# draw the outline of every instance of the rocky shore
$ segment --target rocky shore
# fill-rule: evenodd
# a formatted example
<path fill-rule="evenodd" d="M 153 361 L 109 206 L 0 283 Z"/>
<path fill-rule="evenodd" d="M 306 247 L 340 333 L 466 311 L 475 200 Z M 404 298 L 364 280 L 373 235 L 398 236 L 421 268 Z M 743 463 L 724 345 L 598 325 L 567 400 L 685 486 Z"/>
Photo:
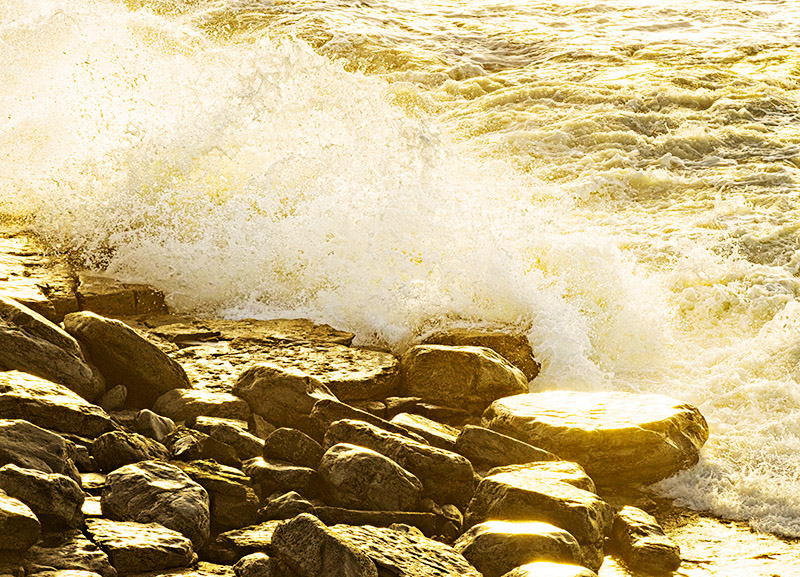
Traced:
<path fill-rule="evenodd" d="M 697 408 L 667 396 L 618 393 L 534 392 L 539 365 L 525 337 L 500 330 L 456 330 L 426 336 L 402 355 L 350 346 L 355 335 L 301 319 L 229 321 L 172 317 L 158 291 L 73 269 L 65 259 L 47 255 L 34 237 L 8 230 L 0 236 L 0 576 L 81 577 L 133 575 L 272 577 L 362 576 L 607 577 L 627 575 L 790 575 L 800 567 L 800 555 L 789 541 L 749 532 L 746 526 L 683 510 L 648 493 L 646 486 L 695 464 L 710 430 Z"/>

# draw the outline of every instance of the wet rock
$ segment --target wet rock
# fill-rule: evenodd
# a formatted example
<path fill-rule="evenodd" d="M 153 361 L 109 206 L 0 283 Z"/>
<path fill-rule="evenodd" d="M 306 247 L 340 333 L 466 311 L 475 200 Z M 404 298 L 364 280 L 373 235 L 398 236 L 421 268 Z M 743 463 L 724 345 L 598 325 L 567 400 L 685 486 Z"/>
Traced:
<path fill-rule="evenodd" d="M 445 404 L 478 414 L 496 399 L 528 392 L 527 380 L 521 371 L 490 349 L 479 347 L 452 347 L 440 345 L 420 345 L 411 348 L 403 356 L 401 363 L 404 386 L 407 394 L 420 397 L 427 402 Z"/>
<path fill-rule="evenodd" d="M 179 426 L 163 440 L 174 459 L 188 461 L 212 459 L 222 464 L 234 467 L 241 467 L 241 462 L 234 448 L 201 432 Z"/>
<path fill-rule="evenodd" d="M 167 528 L 157 523 L 141 523 L 126 521 L 111 521 L 104 519 L 89 519 L 87 523 L 87 532 L 91 537 L 107 554 L 112 564 L 120 575 L 165 569 L 191 565 L 198 557 L 194 554 L 191 541 L 178 532 Z"/>
<path fill-rule="evenodd" d="M 317 495 L 319 488 L 319 477 L 316 471 L 310 468 L 297 466 L 287 462 L 257 457 L 243 463 L 244 472 L 249 476 L 254 487 L 262 498 L 266 497 L 277 491 L 295 491 L 305 496 L 311 497 Z"/>
<path fill-rule="evenodd" d="M 635 570 L 650 573 L 665 573 L 676 571 L 681 564 L 680 549 L 672 540 L 667 537 L 655 518 L 638 508 L 627 506 L 619 510 L 614 520 L 611 536 L 612 545 L 628 567 Z"/>
<path fill-rule="evenodd" d="M 246 338 L 254 342 L 271 343 L 283 345 L 299 341 L 307 341 L 350 346 L 355 334 L 335 329 L 325 324 L 317 324 L 307 319 L 233 320 L 201 319 L 186 323 L 179 323 L 160 326 L 151 332 L 177 344 L 207 341 L 232 341 L 239 338 Z"/>
<path fill-rule="evenodd" d="M 228 393 L 215 392 L 199 389 L 173 389 L 158 398 L 153 406 L 153 411 L 161 415 L 168 417 L 174 421 L 192 421 L 201 416 L 207 416 L 230 419 L 247 420 L 250 414 L 250 409 L 243 399 Z"/>
<path fill-rule="evenodd" d="M 319 466 L 319 473 L 325 484 L 327 495 L 332 504 L 345 508 L 390 511 L 408 511 L 415 510 L 421 497 L 423 486 L 417 478 L 390 459 L 370 449 L 342 443 L 334 445 L 325 452 Z"/>
<path fill-rule="evenodd" d="M 116 385 L 106 392 L 97 403 L 106 411 L 122 410 L 127 398 L 127 388 L 123 385 Z"/>
<path fill-rule="evenodd" d="M 555 477 L 552 472 L 519 465 L 508 471 L 492 474 L 482 479 L 467 510 L 466 525 L 470 526 L 494 519 L 514 521 L 539 521 L 549 523 L 566 530 L 575 537 L 581 548 L 582 564 L 594 570 L 598 569 L 602 563 L 604 538 L 610 529 L 614 510 L 595 494 L 578 488 Z"/>
<path fill-rule="evenodd" d="M 146 314 L 158 314 L 167 312 L 163 294 L 155 289 L 146 285 L 120 282 L 112 278 L 87 271 L 78 272 L 77 298 L 81 309 L 110 317 L 125 317 Z"/>
<path fill-rule="evenodd" d="M 80 312 L 67 315 L 64 320 L 65 329 L 87 346 L 94 362 L 110 385 L 123 384 L 128 388 L 128 403 L 138 407 L 150 406 L 158 397 L 175 388 L 187 388 L 191 386 L 183 368 L 154 345 L 140 336 L 136 331 L 119 321 L 105 318 L 90 312 Z"/>
<path fill-rule="evenodd" d="M 265 506 L 258 511 L 258 515 L 259 521 L 277 520 L 290 519 L 302 513 L 309 513 L 314 514 L 315 508 L 313 504 L 305 499 L 297 492 L 290 491 L 268 501 Z"/>
<path fill-rule="evenodd" d="M 210 533 L 210 522 L 209 499 L 206 490 L 173 465 L 154 461 L 145 461 L 119 468 L 108 475 L 101 502 L 104 515 L 113 520 L 128 520 L 144 523 L 156 522 L 181 533 L 190 539 L 195 546 L 199 548 L 208 540 Z"/>
<path fill-rule="evenodd" d="M 425 537 L 417 531 L 407 527 L 381 528 L 361 526 L 334 525 L 330 530 L 351 543 L 371 559 L 380 570 L 382 575 L 386 574 L 398 577 L 481 577 L 481 575 L 464 557 L 449 546 Z"/>
<path fill-rule="evenodd" d="M 135 416 L 134 425 L 137 432 L 147 437 L 160 442 L 175 429 L 175 423 L 170 418 L 159 415 L 148 409 L 141 409 Z"/>
<path fill-rule="evenodd" d="M 178 462 L 173 463 L 194 481 L 203 487 L 209 495 L 212 530 L 217 531 L 225 531 L 254 524 L 259 503 L 256 494 L 250 486 L 250 479 L 237 469 L 219 464 L 214 461 L 193 461 L 188 463 Z"/>
<path fill-rule="evenodd" d="M 459 434 L 459 430 L 448 425 L 437 422 L 422 416 L 408 413 L 399 413 L 392 418 L 390 422 L 394 424 L 405 428 L 421 436 L 429 443 L 434 446 L 451 451 L 455 451 L 456 443 Z"/>
<path fill-rule="evenodd" d="M 28 549 L 38 541 L 41 534 L 41 524 L 31 509 L 23 502 L 7 495 L 4 491 L 0 490 L 0 535 L 4 537 L 0 542 L 0 550 L 24 551 Z"/>
<path fill-rule="evenodd" d="M 333 399 L 322 399 L 315 404 L 311 413 L 311 419 L 314 425 L 314 429 L 319 438 L 323 437 L 332 423 L 345 419 L 363 421 L 389 432 L 403 435 L 423 443 L 428 443 L 425 439 L 404 426 L 387 421 L 374 415 Z"/>
<path fill-rule="evenodd" d="M 255 553 L 272 553 L 272 538 L 275 530 L 283 521 L 268 521 L 260 524 L 222 533 L 209 546 L 205 552 L 206 558 L 218 563 L 233 564 L 243 557 Z"/>
<path fill-rule="evenodd" d="M 233 393 L 247 401 L 252 411 L 276 426 L 298 428 L 309 434 L 314 434 L 309 416 L 316 402 L 324 398 L 336 400 L 330 390 L 317 379 L 296 369 L 286 369 L 274 364 L 258 364 L 249 368 L 242 373 L 234 386 Z"/>
<path fill-rule="evenodd" d="M 80 527 L 83 522 L 81 508 L 85 497 L 79 485 L 75 480 L 57 473 L 45 473 L 37 470 L 21 468 L 13 464 L 9 464 L 0 468 L 0 487 L 6 494 L 23 502 L 32 510 L 43 527 L 50 530 L 66 529 Z"/>
<path fill-rule="evenodd" d="M 246 460 L 261 455 L 264 451 L 264 441 L 248 432 L 248 426 L 246 421 L 213 417 L 201 416 L 194 421 L 192 428 L 205 434 L 233 448 L 240 460 Z"/>
<path fill-rule="evenodd" d="M 596 573 L 582 566 L 565 563 L 558 563 L 543 561 L 523 565 L 505 574 L 503 577 L 597 577 Z"/>
<path fill-rule="evenodd" d="M 481 427 L 466 425 L 457 437 L 455 451 L 467 457 L 477 470 L 485 470 L 495 467 L 513 464 L 526 463 L 538 461 L 560 461 L 557 456 L 549 452 L 500 433 Z"/>
<path fill-rule="evenodd" d="M 27 574 L 39 573 L 44 570 L 71 571 L 86 571 L 98 574 L 104 577 L 116 577 L 117 573 L 110 563 L 108 556 L 78 530 L 73 530 L 65 532 L 45 534 L 41 541 L 32 547 L 25 556 L 24 563 Z"/>
<path fill-rule="evenodd" d="M 488 471 L 487 476 L 503 473 L 515 473 L 524 476 L 530 476 L 535 479 L 544 479 L 566 483 L 588 492 L 596 493 L 596 488 L 594 483 L 579 464 L 568 461 L 541 461 L 535 462 L 509 465 L 500 467 L 496 467 Z"/>
<path fill-rule="evenodd" d="M 23 420 L 10 420 L 0 419 L 0 466 L 10 463 L 26 468 L 38 470 L 47 473 L 56 473 L 63 474 L 76 481 L 80 481 L 80 476 L 70 456 L 71 451 L 65 439 L 58 435 Z"/>
<path fill-rule="evenodd" d="M 169 457 L 169 453 L 165 446 L 140 434 L 121 430 L 103 434 L 94 441 L 91 448 L 91 453 L 98 468 L 104 472 L 109 472 L 131 463 L 156 459 L 166 461 Z"/>
<path fill-rule="evenodd" d="M 418 478 L 422 483 L 427 494 L 437 502 L 464 505 L 469 501 L 473 491 L 474 473 L 471 463 L 461 455 L 414 441 L 404 436 L 388 432 L 361 421 L 342 420 L 332 424 L 326 433 L 324 446 L 328 448 L 339 443 L 347 443 L 371 449 L 388 457 Z"/>
<path fill-rule="evenodd" d="M 316 577 L 324 575 L 330 577 L 379 577 L 374 563 L 364 554 L 359 546 L 354 544 L 348 539 L 343 539 L 340 534 L 328 528 L 316 518 L 307 514 L 302 514 L 289 521 L 284 522 L 278 526 L 272 537 L 272 546 L 277 556 L 301 577 Z"/>
<path fill-rule="evenodd" d="M 581 555 L 579 544 L 570 533 L 548 523 L 530 522 L 489 521 L 474 526 L 460 537 L 454 545 L 454 549 L 460 553 L 486 577 L 500 577 L 515 568 L 534 561 L 544 561 L 580 563 Z"/>
<path fill-rule="evenodd" d="M 65 386 L 19 371 L 0 372 L 0 418 L 21 418 L 39 426 L 63 433 L 72 433 L 92 438 L 117 428 L 110 416 L 98 406 L 92 404 Z"/>
<path fill-rule="evenodd" d="M 289 428 L 278 428 L 265 441 L 263 449 L 263 458 L 268 459 L 274 459 L 289 462 L 299 466 L 317 468 L 324 451 L 320 444 L 304 433 L 298 430 Z"/>
<path fill-rule="evenodd" d="M 96 399 L 105 391 L 105 384 L 101 376 L 95 372 L 87 362 L 77 341 L 62 329 L 42 316 L 25 306 L 0 294 L 0 368 L 26 372 L 63 385 L 83 398 L 91 401 Z"/>
<path fill-rule="evenodd" d="M 614 392 L 587 393 L 564 391 L 552 391 L 540 393 L 520 395 L 495 401 L 485 412 L 483 419 L 486 426 L 552 452 L 567 460 L 575 461 L 582 465 L 595 482 L 601 485 L 649 484 L 669 476 L 697 462 L 700 448 L 706 441 L 709 433 L 706 421 L 695 407 L 664 396 Z"/>
<path fill-rule="evenodd" d="M 533 351 L 526 336 L 518 334 L 511 334 L 502 332 L 484 331 L 469 329 L 448 329 L 450 330 L 435 333 L 425 338 L 421 344 L 483 347 L 491 349 L 502 357 L 508 362 L 522 371 L 528 381 L 534 379 L 540 371 L 540 365 L 534 358 Z"/>
<path fill-rule="evenodd" d="M 323 506 L 314 507 L 313 514 L 328 526 L 340 524 L 361 526 L 368 525 L 375 527 L 388 527 L 398 524 L 412 526 L 420 530 L 425 536 L 432 537 L 440 535 L 446 520 L 441 516 L 431 512 L 409 511 L 376 511 Z"/>

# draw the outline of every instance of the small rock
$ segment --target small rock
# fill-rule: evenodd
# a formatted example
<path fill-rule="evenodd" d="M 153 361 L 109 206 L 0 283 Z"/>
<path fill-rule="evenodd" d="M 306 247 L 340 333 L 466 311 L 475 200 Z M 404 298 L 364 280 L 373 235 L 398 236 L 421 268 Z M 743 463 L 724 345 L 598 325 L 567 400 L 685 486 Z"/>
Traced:
<path fill-rule="evenodd" d="M 593 392 L 550 391 L 514 396 L 495 401 L 484 413 L 483 420 L 487 427 L 537 446 L 582 465 L 595 482 L 601 485 L 649 484 L 669 476 L 697 462 L 700 448 L 708 438 L 709 431 L 706 421 L 695 407 L 664 396 L 618 392 Z"/>
<path fill-rule="evenodd" d="M 324 451 L 320 444 L 304 433 L 298 430 L 289 428 L 278 428 L 265 441 L 263 449 L 263 458 L 268 459 L 275 459 L 289 462 L 302 467 L 317 468 Z"/>
<path fill-rule="evenodd" d="M 308 514 L 302 514 L 289 521 L 284 522 L 278 526 L 272 537 L 272 546 L 278 556 L 301 577 L 379 577 L 374 563 L 362 552 L 358 546 L 351 543 L 349 539 L 343 539 L 335 532 L 328 528 L 316 518 Z"/>
<path fill-rule="evenodd" d="M 138 407 L 150 406 L 158 397 L 175 388 L 187 388 L 191 386 L 183 368 L 155 346 L 122 322 L 105 318 L 90 312 L 80 312 L 67 315 L 64 320 L 65 329 L 87 346 L 94 362 L 98 367 L 110 385 L 123 384 L 128 388 L 128 403 Z"/>
<path fill-rule="evenodd" d="M 387 421 L 374 415 L 333 399 L 322 399 L 315 404 L 311 413 L 311 418 L 318 436 L 322 439 L 332 423 L 345 419 L 363 421 L 389 432 L 403 435 L 419 442 L 428 443 L 425 439 L 404 426 Z"/>
<path fill-rule="evenodd" d="M 16 371 L 0 372 L 0 418 L 20 418 L 54 431 L 77 434 L 93 438 L 116 428 L 111 416 L 66 387 L 33 375 Z"/>
<path fill-rule="evenodd" d="M 210 522 L 209 499 L 206 490 L 173 465 L 155 461 L 145 461 L 119 468 L 108 475 L 101 502 L 104 515 L 113 520 L 130 520 L 142 523 L 156 522 L 180 532 L 190 539 L 195 546 L 199 548 L 208 540 L 210 533 Z"/>
<path fill-rule="evenodd" d="M 63 474 L 76 481 L 80 481 L 80 476 L 70 456 L 71 450 L 63 437 L 23 420 L 10 420 L 0 419 L 0 464 L 12 463 L 24 468 L 34 469 L 47 473 L 56 473 Z"/>
<path fill-rule="evenodd" d="M 234 394 L 246 400 L 253 412 L 263 417 L 269 422 L 277 426 L 298 428 L 309 434 L 314 434 L 309 416 L 316 402 L 324 398 L 335 399 L 330 390 L 317 379 L 296 369 L 286 369 L 274 364 L 257 364 L 245 370 L 240 376 L 233 390 Z"/>
<path fill-rule="evenodd" d="M 108 555 L 111 563 L 120 575 L 165 569 L 190 565 L 198 559 L 194 553 L 191 541 L 178 532 L 167 528 L 157 523 L 143 523 L 120 521 L 111 521 L 104 519 L 89 519 L 87 523 L 87 531 L 92 538 Z"/>
<path fill-rule="evenodd" d="M 116 577 L 117 573 L 110 563 L 108 556 L 78 530 L 73 530 L 65 532 L 45 534 L 42 540 L 31 548 L 25 556 L 24 563 L 27 574 L 39 574 L 43 569 L 62 571 L 86 571 L 98 574 L 104 577 Z"/>
<path fill-rule="evenodd" d="M 629 568 L 650 573 L 666 573 L 676 571 L 681 564 L 680 549 L 671 539 L 667 537 L 655 518 L 638 508 L 627 506 L 619 510 L 615 518 L 610 538 L 614 547 Z"/>
<path fill-rule="evenodd" d="M 411 511 L 416 509 L 424 487 L 417 478 L 390 459 L 372 450 L 348 444 L 336 444 L 329 448 L 323 456 L 319 466 L 319 473 L 325 484 L 328 496 L 333 504 L 341 507 L 388 511 Z"/>
<path fill-rule="evenodd" d="M 263 498 L 277 491 L 285 492 L 294 490 L 302 495 L 310 497 L 315 495 L 319 488 L 319 476 L 315 470 L 307 467 L 302 467 L 286 462 L 257 457 L 243 463 L 244 472 L 251 478 L 251 482 L 259 494 Z"/>
<path fill-rule="evenodd" d="M 436 333 L 425 338 L 421 344 L 429 344 L 455 346 L 469 346 L 490 348 L 511 364 L 521 370 L 528 381 L 534 379 L 540 371 L 540 365 L 534 358 L 533 351 L 526 336 L 517 334 L 511 334 L 500 332 L 484 331 L 469 329 L 449 329 L 449 330 Z"/>
<path fill-rule="evenodd" d="M 116 385 L 106 392 L 99 401 L 99 405 L 106 411 L 112 411 L 121 409 L 125 404 L 127 397 L 127 388 L 123 385 Z"/>
<path fill-rule="evenodd" d="M 5 550 L 24 551 L 28 549 L 38 541 L 41 534 L 41 524 L 31 509 L 23 502 L 7 495 L 4 491 L 0 490 L 0 534 L 3 538 L 0 542 L 0 551 Z"/>
<path fill-rule="evenodd" d="M 478 415 L 495 399 L 528 392 L 528 382 L 523 373 L 492 350 L 482 347 L 431 345 L 417 345 L 404 354 L 401 363 L 405 391 L 412 396 L 418 396 L 429 402 L 447 404 Z"/>
<path fill-rule="evenodd" d="M 0 488 L 10 496 L 23 502 L 32 510 L 44 528 L 49 529 L 79 528 L 83 523 L 83 516 L 81 510 L 84 499 L 84 495 L 79 485 L 75 480 L 57 473 L 46 473 L 36 470 L 21 468 L 11 463 L 0 468 Z"/>
<path fill-rule="evenodd" d="M 8 370 L 19 370 L 62 385 L 89 401 L 97 399 L 105 391 L 105 384 L 101 376 L 93 370 L 86 360 L 78 342 L 58 326 L 27 307 L 0 294 L 0 368 Z"/>
<path fill-rule="evenodd" d="M 148 409 L 142 409 L 136 414 L 134 422 L 135 428 L 137 432 L 147 437 L 157 441 L 162 442 L 167 435 L 175 430 L 175 423 L 170 418 L 159 415 Z"/>
<path fill-rule="evenodd" d="M 276 565 L 276 560 L 269 557 L 263 553 L 255 553 L 242 558 L 234 565 L 233 569 L 236 577 L 282 577 L 280 570 Z"/>
<path fill-rule="evenodd" d="M 540 461 L 560 461 L 557 456 L 549 452 L 500 433 L 481 427 L 466 425 L 457 438 L 455 451 L 467 457 L 477 470 L 486 470 L 494 467 Z"/>
<path fill-rule="evenodd" d="M 542 561 L 523 565 L 502 576 L 505 577 L 597 577 L 596 573 L 582 566 L 564 563 L 558 563 Z"/>
<path fill-rule="evenodd" d="M 165 460 L 169 459 L 169 453 L 165 446 L 140 434 L 120 430 L 103 434 L 94 441 L 91 448 L 91 454 L 100 471 L 109 472 L 131 463 L 148 460 Z"/>
<path fill-rule="evenodd" d="M 460 553 L 486 577 L 500 577 L 515 568 L 534 561 L 548 561 L 572 563 L 581 561 L 581 552 L 578 542 L 569 532 L 547 523 L 529 522 L 489 521 L 474 526 L 460 537 L 454 545 L 454 549 Z"/>
<path fill-rule="evenodd" d="M 473 491 L 474 473 L 471 463 L 463 456 L 411 440 L 407 437 L 385 431 L 366 422 L 346 420 L 341 420 L 331 425 L 325 437 L 324 447 L 328 448 L 339 443 L 347 443 L 368 448 L 390 458 L 421 481 L 427 494 L 437 502 L 464 505 L 470 500 Z"/>
<path fill-rule="evenodd" d="M 436 447 L 451 451 L 456 451 L 456 440 L 459 434 L 459 430 L 448 425 L 440 423 L 419 415 L 407 413 L 399 413 L 392 418 L 390 422 L 403 427 L 416 433 L 424 438 L 427 442 Z"/>
<path fill-rule="evenodd" d="M 87 473 L 82 473 L 80 476 L 81 481 L 80 485 L 84 492 L 88 494 L 98 496 L 101 494 L 106 482 L 106 476 L 107 475 L 95 472 L 91 472 Z"/>
<path fill-rule="evenodd" d="M 255 553 L 270 553 L 272 549 L 271 541 L 275 530 L 283 521 L 268 521 L 260 524 L 222 533 L 207 548 L 206 553 L 209 559 L 218 563 L 233 564 L 243 557 Z"/>
<path fill-rule="evenodd" d="M 307 513 L 314 514 L 315 508 L 313 504 L 303 498 L 298 492 L 291 491 L 273 499 L 270 499 L 264 507 L 258 511 L 258 517 L 260 521 L 279 520 L 290 519 L 302 513 Z"/>
<path fill-rule="evenodd" d="M 247 420 L 250 414 L 250 409 L 248 405 L 243 399 L 228 393 L 215 392 L 199 389 L 173 389 L 158 398 L 153 406 L 153 411 L 161 415 L 168 417 L 174 421 L 192 421 L 201 416 L 208 416 L 228 419 Z"/>
<path fill-rule="evenodd" d="M 174 458 L 178 460 L 187 461 L 212 459 L 220 463 L 237 468 L 241 466 L 241 462 L 234 448 L 201 432 L 179 426 L 164 439 L 164 443 Z"/>
<path fill-rule="evenodd" d="M 246 460 L 261 455 L 264 451 L 264 441 L 249 433 L 247 422 L 239 420 L 202 416 L 193 421 L 192 428 L 205 434 L 233 448 L 240 460 Z"/>

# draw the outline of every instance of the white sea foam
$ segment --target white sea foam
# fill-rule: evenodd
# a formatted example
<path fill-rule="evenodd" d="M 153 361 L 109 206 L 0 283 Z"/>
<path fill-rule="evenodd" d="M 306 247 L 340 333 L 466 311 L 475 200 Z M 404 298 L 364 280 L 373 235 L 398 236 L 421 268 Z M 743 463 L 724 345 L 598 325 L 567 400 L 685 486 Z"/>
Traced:
<path fill-rule="evenodd" d="M 643 75 L 646 90 L 606 83 L 615 65 L 599 74 L 599 84 L 479 72 L 479 64 L 430 63 L 426 44 L 406 50 L 418 67 L 391 73 L 392 82 L 348 70 L 351 52 L 374 55 L 374 45 L 355 49 L 349 30 L 321 51 L 348 58 L 345 63 L 321 56 L 291 34 L 208 35 L 208 21 L 229 21 L 261 30 L 259 18 L 240 15 L 238 5 L 160 3 L 160 11 L 135 10 L 111 1 L 8 1 L 0 8 L 0 210 L 29 218 L 36 230 L 74 249 L 92 266 L 107 267 L 115 276 L 157 284 L 175 307 L 232 317 L 306 316 L 356 332 L 363 343 L 387 344 L 400 352 L 415 336 L 445 324 L 510 324 L 527 333 L 545 369 L 534 385 L 554 388 L 613 388 L 665 393 L 699 404 L 714 432 L 697 467 L 661 484 L 659 489 L 694 506 L 753 521 L 755 527 L 800 536 L 800 246 L 797 245 L 797 192 L 783 194 L 781 186 L 793 169 L 787 163 L 756 172 L 731 160 L 745 146 L 767 164 L 793 158 L 787 135 L 767 135 L 751 126 L 725 124 L 733 107 L 703 112 L 719 99 L 698 77 L 696 86 L 655 92 L 661 77 Z M 479 56 L 486 65 L 495 48 L 505 66 L 535 57 L 533 52 L 486 41 Z M 792 106 L 758 96 L 745 102 L 770 114 L 789 118 Z M 307 20 L 295 24 L 305 38 Z"/>

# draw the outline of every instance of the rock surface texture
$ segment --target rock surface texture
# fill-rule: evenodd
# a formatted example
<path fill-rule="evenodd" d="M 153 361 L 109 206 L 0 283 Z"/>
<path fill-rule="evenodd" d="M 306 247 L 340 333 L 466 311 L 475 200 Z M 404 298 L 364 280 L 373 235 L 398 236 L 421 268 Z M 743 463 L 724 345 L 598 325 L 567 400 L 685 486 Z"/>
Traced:
<path fill-rule="evenodd" d="M 636 570 L 654 573 L 667 573 L 677 570 L 681 564 L 680 548 L 665 535 L 655 518 L 638 508 L 627 506 L 621 509 L 615 517 L 611 535 L 611 539 L 615 550 L 629 567 Z"/>
<path fill-rule="evenodd" d="M 546 562 L 542 561 L 528 564 L 519 567 L 505 574 L 503 577 L 597 577 L 596 573 L 584 567 L 577 565 L 562 563 Z"/>
<path fill-rule="evenodd" d="M 25 503 L 36 515 L 43 526 L 48 530 L 77 528 L 83 525 L 82 507 L 84 500 L 84 494 L 77 482 L 68 477 L 55 473 L 45 473 L 35 470 L 21 468 L 11 463 L 0 468 L 0 488 L 9 495 Z"/>
<path fill-rule="evenodd" d="M 27 574 L 38 573 L 43 570 L 50 569 L 58 571 L 86 571 L 106 577 L 117 577 L 117 572 L 111 564 L 107 555 L 94 543 L 86 538 L 80 530 L 69 531 L 45 534 L 42 540 L 30 549 L 24 559 Z"/>
<path fill-rule="evenodd" d="M 63 437 L 25 421 L 16 419 L 10 420 L 0 419 L 0 466 L 10 463 L 15 464 L 20 467 L 33 469 L 48 473 L 57 473 L 65 475 L 76 481 L 80 480 L 79 474 L 71 457 L 72 451 Z"/>
<path fill-rule="evenodd" d="M 401 366 L 405 392 L 409 395 L 419 397 L 428 402 L 460 408 L 472 413 L 480 414 L 488 405 L 497 399 L 528 392 L 528 382 L 523 373 L 492 350 L 482 347 L 430 345 L 421 345 L 410 348 L 402 357 Z"/>
<path fill-rule="evenodd" d="M 190 421 L 202 416 L 208 416 L 228 419 L 247 420 L 250 415 L 250 408 L 242 398 L 226 393 L 195 389 L 176 388 L 167 392 L 157 399 L 153 406 L 153 411 L 174 421 Z"/>
<path fill-rule="evenodd" d="M 669 476 L 696 463 L 699 457 L 699 450 L 708 438 L 709 430 L 706 421 L 695 407 L 664 396 L 613 392 L 591 393 L 560 391 L 553 391 L 513 396 L 495 401 L 484 413 L 483 420 L 487 427 L 555 453 L 562 458 L 578 462 L 599 485 L 649 484 Z"/>
<path fill-rule="evenodd" d="M 41 524 L 31 509 L 23 502 L 7 495 L 4 491 L 0 490 L 0 536 L 4 536 L 0 541 L 0 556 L 2 550 L 24 551 L 28 549 L 38 541 L 41 533 Z"/>

